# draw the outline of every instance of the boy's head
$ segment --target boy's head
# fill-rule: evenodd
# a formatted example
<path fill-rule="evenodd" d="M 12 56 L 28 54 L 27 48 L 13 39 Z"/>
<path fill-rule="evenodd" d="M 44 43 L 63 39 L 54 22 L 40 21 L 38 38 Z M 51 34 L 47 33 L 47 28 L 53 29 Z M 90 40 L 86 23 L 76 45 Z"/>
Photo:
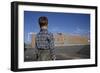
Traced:
<path fill-rule="evenodd" d="M 39 22 L 40 28 L 45 27 L 49 26 L 48 25 L 48 21 L 47 17 L 43 16 L 39 17 Z"/>

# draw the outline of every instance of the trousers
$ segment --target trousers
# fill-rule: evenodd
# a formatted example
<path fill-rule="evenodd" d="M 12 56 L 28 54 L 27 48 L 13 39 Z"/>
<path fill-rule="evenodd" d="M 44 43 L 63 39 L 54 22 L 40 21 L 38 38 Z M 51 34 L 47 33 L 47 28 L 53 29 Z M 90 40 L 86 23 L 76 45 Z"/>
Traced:
<path fill-rule="evenodd" d="M 52 55 L 50 50 L 38 50 L 38 58 L 37 56 L 38 61 L 45 61 L 52 60 Z"/>

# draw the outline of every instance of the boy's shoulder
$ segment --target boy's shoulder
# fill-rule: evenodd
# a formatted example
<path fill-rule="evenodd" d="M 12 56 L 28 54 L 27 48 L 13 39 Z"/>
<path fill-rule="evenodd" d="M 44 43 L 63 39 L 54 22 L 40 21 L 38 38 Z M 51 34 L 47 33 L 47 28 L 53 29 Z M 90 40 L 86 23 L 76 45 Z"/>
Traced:
<path fill-rule="evenodd" d="M 53 33 L 49 32 L 48 33 L 49 35 L 53 35 Z"/>
<path fill-rule="evenodd" d="M 40 38 L 44 35 L 45 35 L 46 38 L 46 36 L 50 38 L 55 36 L 53 36 L 53 33 L 49 32 L 45 34 L 42 34 L 40 32 L 36 34 L 36 38 Z"/>
<path fill-rule="evenodd" d="M 50 35 L 52 35 L 54 34 L 48 31 L 48 32 L 44 34 Z M 36 35 L 36 36 L 43 35 L 41 32 L 38 32 Z"/>

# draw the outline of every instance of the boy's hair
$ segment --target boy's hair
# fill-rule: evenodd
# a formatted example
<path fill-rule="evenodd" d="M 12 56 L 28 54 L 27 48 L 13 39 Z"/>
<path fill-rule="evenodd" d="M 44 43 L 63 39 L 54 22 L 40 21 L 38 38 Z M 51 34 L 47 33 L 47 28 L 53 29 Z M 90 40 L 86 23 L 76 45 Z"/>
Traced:
<path fill-rule="evenodd" d="M 39 17 L 39 22 L 40 28 L 43 26 L 48 26 L 48 18 L 44 16 L 40 16 L 42 17 Z"/>

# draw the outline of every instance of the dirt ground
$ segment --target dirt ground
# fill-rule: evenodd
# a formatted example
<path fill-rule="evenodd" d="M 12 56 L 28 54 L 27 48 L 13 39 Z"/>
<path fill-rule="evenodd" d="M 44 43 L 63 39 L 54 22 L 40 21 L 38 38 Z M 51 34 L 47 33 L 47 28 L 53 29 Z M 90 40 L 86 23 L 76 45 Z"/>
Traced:
<path fill-rule="evenodd" d="M 80 45 L 76 46 L 61 46 L 55 47 L 55 50 L 56 60 L 65 60 L 78 59 L 89 59 L 90 57 L 90 45 Z M 35 53 L 34 48 L 28 48 L 30 49 L 26 49 L 24 53 L 24 60 L 25 62 L 36 61 L 36 57 Z"/>

